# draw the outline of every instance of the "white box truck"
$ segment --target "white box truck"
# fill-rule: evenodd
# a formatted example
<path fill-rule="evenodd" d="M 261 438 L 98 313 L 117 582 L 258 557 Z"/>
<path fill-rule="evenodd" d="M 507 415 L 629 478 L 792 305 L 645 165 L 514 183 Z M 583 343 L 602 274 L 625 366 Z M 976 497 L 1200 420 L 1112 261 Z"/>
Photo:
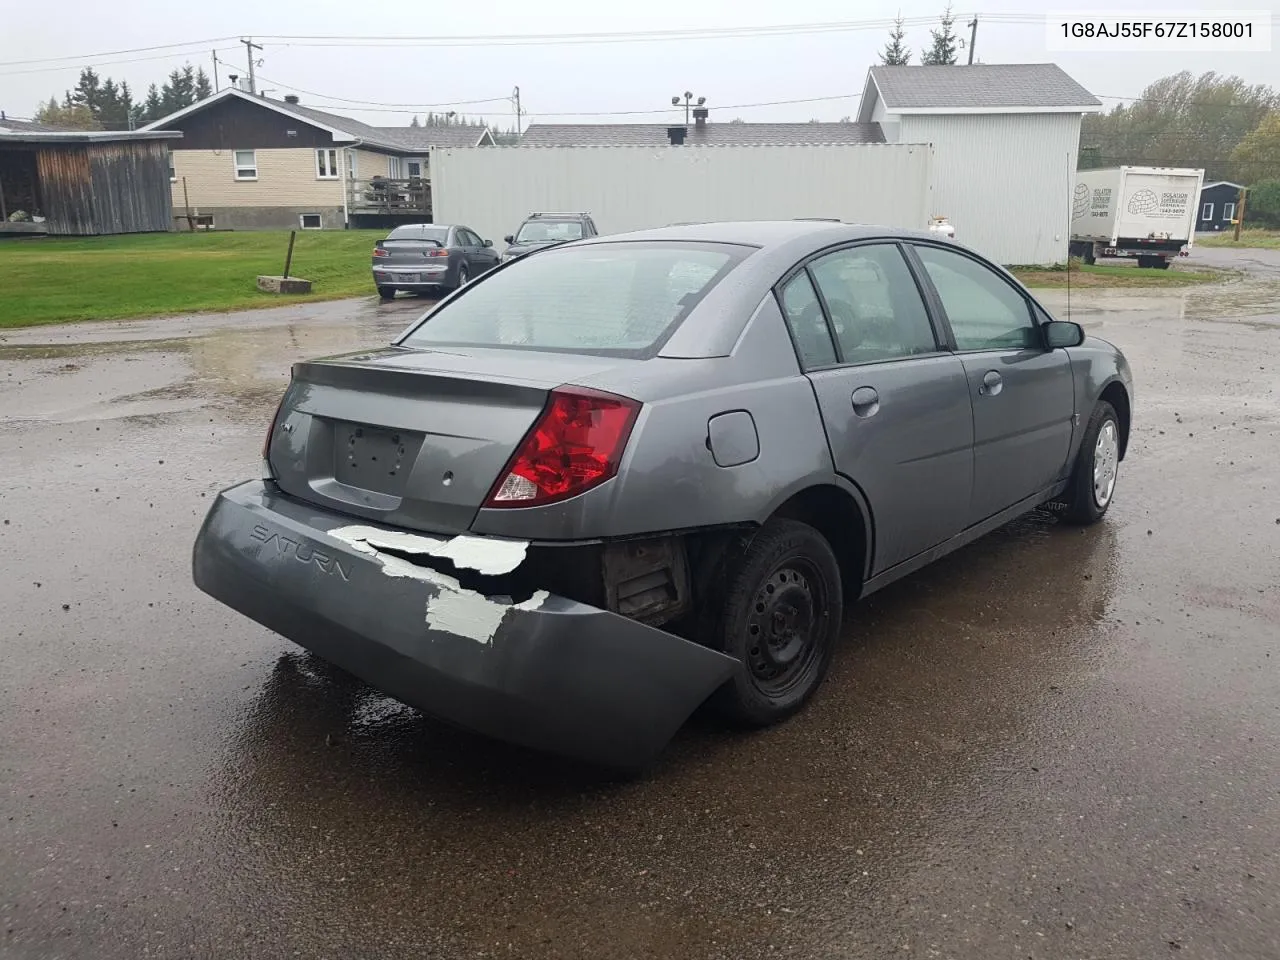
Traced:
<path fill-rule="evenodd" d="M 1167 268 L 1174 257 L 1188 255 L 1193 245 L 1199 198 L 1204 173 L 1202 169 L 1123 166 L 1114 168 L 1077 171 L 1072 200 L 1070 253 L 1091 264 L 1099 257 L 1136 257 L 1139 267 Z"/>

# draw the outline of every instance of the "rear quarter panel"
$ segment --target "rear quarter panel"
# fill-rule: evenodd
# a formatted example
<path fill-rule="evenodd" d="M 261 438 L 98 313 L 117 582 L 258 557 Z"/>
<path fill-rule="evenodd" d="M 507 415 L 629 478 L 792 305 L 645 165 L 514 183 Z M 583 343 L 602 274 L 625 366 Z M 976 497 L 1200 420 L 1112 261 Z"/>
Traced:
<path fill-rule="evenodd" d="M 632 397 L 644 403 L 616 478 L 583 495 L 545 508 L 481 509 L 471 529 L 477 533 L 540 540 L 604 538 L 727 524 L 761 522 L 789 495 L 809 485 L 835 482 L 834 468 L 812 388 L 801 372 L 777 304 L 770 294 L 761 301 L 730 356 L 699 359 L 657 358 L 575 381 L 579 384 Z M 717 414 L 744 410 L 751 415 L 759 441 L 759 453 L 752 461 L 731 467 L 717 466 L 708 444 L 708 422 Z"/>

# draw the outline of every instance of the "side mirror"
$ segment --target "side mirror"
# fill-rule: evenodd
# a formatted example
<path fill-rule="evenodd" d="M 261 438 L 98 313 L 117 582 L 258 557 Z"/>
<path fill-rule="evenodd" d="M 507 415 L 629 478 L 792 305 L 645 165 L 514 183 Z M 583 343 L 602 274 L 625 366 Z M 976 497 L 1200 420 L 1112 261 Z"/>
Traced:
<path fill-rule="evenodd" d="M 514 235 L 507 235 L 503 238 L 505 243 L 510 244 L 514 243 Z"/>
<path fill-rule="evenodd" d="M 493 246 L 492 240 L 487 239 L 483 239 L 483 247 L 489 248 Z"/>
<path fill-rule="evenodd" d="M 1082 327 L 1074 322 L 1062 321 L 1051 321 L 1043 325 L 1045 344 L 1048 349 L 1079 347 L 1085 339 L 1085 333 Z"/>

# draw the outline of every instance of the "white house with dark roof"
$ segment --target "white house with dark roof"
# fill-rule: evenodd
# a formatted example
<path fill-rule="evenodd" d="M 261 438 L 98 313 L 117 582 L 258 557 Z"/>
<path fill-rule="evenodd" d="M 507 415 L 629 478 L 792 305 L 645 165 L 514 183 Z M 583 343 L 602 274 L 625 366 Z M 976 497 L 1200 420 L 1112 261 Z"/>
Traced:
<path fill-rule="evenodd" d="M 860 105 L 858 122 L 878 124 L 888 143 L 931 143 L 935 149 L 932 179 L 933 214 L 949 217 L 956 230 L 956 239 L 1004 264 L 1042 264 L 1066 261 L 1070 211 L 1069 200 L 1076 168 L 1082 115 L 1101 111 L 1100 101 L 1053 63 L 956 66 L 876 66 L 869 71 Z"/>
<path fill-rule="evenodd" d="M 377 127 L 301 104 L 296 96 L 276 100 L 230 87 L 142 128 L 181 131 L 182 139 L 173 143 L 170 171 L 174 216 L 185 216 L 188 206 L 199 224 L 220 228 L 290 228 L 315 229 L 390 225 L 431 219 L 429 155 L 436 148 L 492 146 L 495 141 L 489 128 L 463 125 Z"/>

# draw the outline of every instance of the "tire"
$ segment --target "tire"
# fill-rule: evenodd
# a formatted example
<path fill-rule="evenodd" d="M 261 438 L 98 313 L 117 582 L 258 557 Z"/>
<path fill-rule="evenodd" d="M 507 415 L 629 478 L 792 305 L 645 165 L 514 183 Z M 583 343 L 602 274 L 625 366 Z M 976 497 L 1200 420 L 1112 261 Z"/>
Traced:
<path fill-rule="evenodd" d="M 1165 270 L 1169 269 L 1171 265 L 1171 260 L 1164 258 L 1159 258 L 1153 264 L 1156 268 Z"/>
<path fill-rule="evenodd" d="M 1086 525 L 1098 522 L 1105 514 L 1113 501 L 1115 486 L 1118 478 L 1120 426 L 1117 414 L 1110 403 L 1102 400 L 1094 409 L 1087 426 L 1068 487 L 1064 493 L 1060 516 L 1066 522 L 1077 525 Z M 1102 480 L 1099 486 L 1099 457 L 1103 458 Z M 1109 486 L 1106 480 L 1108 469 L 1105 465 L 1109 461 Z M 1110 441 L 1104 438 L 1109 434 Z M 1105 488 L 1105 495 L 1100 491 Z"/>
<path fill-rule="evenodd" d="M 1138 263 L 1137 264 L 1139 269 L 1148 269 L 1153 267 L 1157 258 L 1146 256 L 1139 256 L 1137 259 Z"/>
<path fill-rule="evenodd" d="M 794 520 L 771 520 L 745 544 L 745 548 L 730 562 L 708 639 L 723 652 L 739 660 L 739 670 L 712 696 L 712 706 L 734 725 L 759 728 L 778 723 L 800 710 L 820 685 L 828 668 L 842 621 L 843 601 L 839 564 L 827 540 L 812 527 Z"/>
<path fill-rule="evenodd" d="M 459 267 L 457 277 L 457 281 L 454 290 L 460 289 L 468 283 L 470 279 L 468 267 L 464 264 Z"/>
<path fill-rule="evenodd" d="M 396 294 L 396 288 L 389 286 L 378 286 L 377 290 L 379 297 L 383 300 L 390 300 L 394 298 Z"/>
<path fill-rule="evenodd" d="M 1093 246 L 1089 244 L 1089 246 L 1082 256 L 1082 262 L 1087 265 L 1092 265 L 1096 264 L 1096 255 Z"/>

